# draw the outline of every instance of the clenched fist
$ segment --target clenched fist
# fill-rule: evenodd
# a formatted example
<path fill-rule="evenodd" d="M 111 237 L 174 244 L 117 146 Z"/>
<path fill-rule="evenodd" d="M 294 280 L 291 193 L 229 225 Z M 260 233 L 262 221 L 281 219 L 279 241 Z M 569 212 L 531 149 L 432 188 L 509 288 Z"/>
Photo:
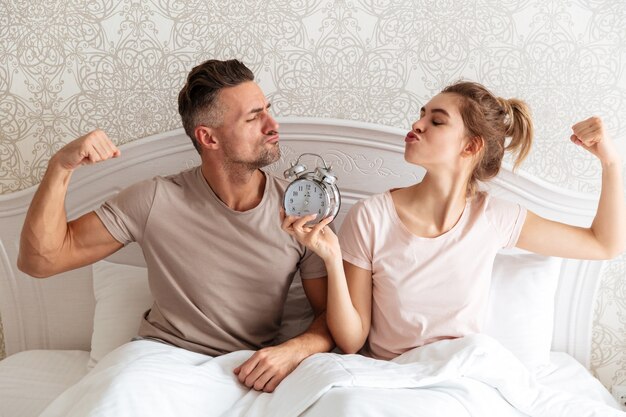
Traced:
<path fill-rule="evenodd" d="M 92 164 L 120 156 L 120 151 L 108 137 L 104 131 L 97 129 L 82 136 L 66 145 L 54 155 L 51 161 L 57 164 L 64 169 L 72 171 L 82 165 Z"/>
<path fill-rule="evenodd" d="M 614 162 L 619 156 L 617 151 L 612 142 L 605 131 L 602 119 L 595 115 L 572 126 L 573 133 L 570 138 L 571 141 L 587 150 L 599 158 L 601 162 L 606 163 Z"/>

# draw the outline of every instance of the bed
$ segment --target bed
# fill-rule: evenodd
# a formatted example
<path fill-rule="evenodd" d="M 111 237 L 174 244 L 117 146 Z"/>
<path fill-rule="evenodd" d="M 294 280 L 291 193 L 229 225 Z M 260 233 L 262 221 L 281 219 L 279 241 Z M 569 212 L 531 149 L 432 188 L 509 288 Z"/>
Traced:
<path fill-rule="evenodd" d="M 16 269 L 16 261 L 20 231 L 34 188 L 0 196 L 0 312 L 3 323 L 7 358 L 0 362 L 0 417 L 37 416 L 59 395 L 86 375 L 108 354 L 133 336 L 141 314 L 151 303 L 142 254 L 133 244 L 99 263 L 44 280 L 32 279 Z M 605 388 L 589 373 L 594 298 L 603 262 L 547 258 L 519 251 L 503 251 L 496 258 L 484 332 L 505 347 L 544 385 L 567 392 L 577 398 L 589 398 L 607 405 L 618 413 L 619 406 Z M 373 193 L 413 183 L 423 175 L 420 169 L 405 163 L 403 157 L 405 130 L 366 123 L 331 119 L 280 118 L 282 157 L 268 171 L 278 175 L 303 152 L 316 152 L 323 156 L 337 174 L 343 202 L 336 222 L 337 228 L 353 203 Z M 134 141 L 122 146 L 122 158 L 80 169 L 73 176 L 66 204 L 69 217 L 73 218 L 96 207 L 104 200 L 126 186 L 144 178 L 173 173 L 199 164 L 199 158 L 183 130 L 179 129 Z M 432 397 L 432 404 L 460 407 L 463 403 L 454 399 L 456 394 L 483 396 L 494 389 L 478 382 L 456 386 L 453 377 L 452 387 L 442 388 L 438 385 L 381 387 L 363 385 L 356 388 L 336 383 L 321 387 L 319 395 L 293 413 L 307 415 L 355 415 L 357 408 L 360 415 L 403 415 L 403 404 L 415 404 L 415 392 Z M 520 172 L 515 175 L 506 167 L 488 187 L 491 193 L 518 202 L 546 217 L 579 225 L 590 225 L 597 202 L 594 197 L 564 190 Z M 312 318 L 297 278 L 285 308 L 280 338 L 285 339 L 301 331 Z M 271 394 L 264 394 L 255 403 L 266 402 L 255 410 L 249 407 L 237 415 L 264 415 Z M 411 409 L 411 415 L 428 415 L 428 410 Z M 467 415 L 479 415 L 485 410 L 470 412 L 464 404 Z M 308 378 L 304 373 L 294 378 Z"/>

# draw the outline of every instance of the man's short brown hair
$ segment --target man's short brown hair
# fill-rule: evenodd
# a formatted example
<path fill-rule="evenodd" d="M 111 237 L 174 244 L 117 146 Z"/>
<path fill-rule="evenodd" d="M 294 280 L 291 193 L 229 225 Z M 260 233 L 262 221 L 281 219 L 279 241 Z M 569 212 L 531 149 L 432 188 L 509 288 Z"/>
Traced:
<path fill-rule="evenodd" d="M 194 130 L 200 124 L 215 127 L 220 126 L 222 122 L 223 111 L 220 107 L 217 98 L 222 88 L 233 87 L 248 81 L 254 81 L 254 73 L 240 61 L 234 59 L 225 61 L 215 60 L 208 60 L 194 67 L 188 75 L 186 83 L 181 90 L 178 97 L 178 108 L 185 131 L 192 140 L 195 148 L 200 152 L 200 147 L 196 140 Z"/>

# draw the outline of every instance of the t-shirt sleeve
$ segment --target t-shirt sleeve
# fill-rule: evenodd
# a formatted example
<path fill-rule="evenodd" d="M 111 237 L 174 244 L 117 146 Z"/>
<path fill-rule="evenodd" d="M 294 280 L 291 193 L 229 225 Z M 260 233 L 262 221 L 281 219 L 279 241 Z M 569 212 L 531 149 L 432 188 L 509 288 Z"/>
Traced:
<path fill-rule="evenodd" d="M 508 201 L 503 199 L 487 196 L 486 207 L 485 212 L 488 220 L 494 228 L 502 248 L 511 248 L 515 246 L 519 238 L 527 213 L 527 209 L 519 204 Z"/>
<path fill-rule="evenodd" d="M 372 271 L 373 247 L 372 224 L 367 212 L 364 200 L 361 200 L 352 207 L 347 214 L 340 229 L 339 240 L 342 252 L 342 256 L 344 260 L 358 267 Z"/>
<path fill-rule="evenodd" d="M 152 207 L 156 190 L 157 180 L 153 179 L 137 183 L 121 191 L 117 194 L 103 203 L 95 212 L 109 232 L 116 240 L 125 245 L 135 241 L 141 242 L 146 224 Z"/>
<path fill-rule="evenodd" d="M 316 254 L 312 251 L 307 248 L 303 257 L 300 263 L 299 270 L 301 279 L 309 279 L 325 277 L 327 276 L 327 272 L 323 260 Z"/>

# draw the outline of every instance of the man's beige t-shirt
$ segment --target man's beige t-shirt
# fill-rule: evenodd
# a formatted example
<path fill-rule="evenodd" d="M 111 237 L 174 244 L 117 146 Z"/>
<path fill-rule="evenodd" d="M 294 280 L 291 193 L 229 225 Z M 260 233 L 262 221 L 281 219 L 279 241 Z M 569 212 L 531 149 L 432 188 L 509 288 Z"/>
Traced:
<path fill-rule="evenodd" d="M 125 245 L 134 241 L 140 244 L 148 267 L 149 285 L 155 300 L 151 309 L 145 314 L 139 329 L 139 336 L 156 338 L 189 350 L 214 356 L 242 349 L 257 349 L 270 345 L 277 334 L 288 289 L 298 268 L 303 279 L 326 277 L 326 271 L 322 260 L 281 229 L 280 209 L 287 182 L 266 174 L 266 185 L 261 202 L 251 210 L 239 213 L 227 207 L 214 193 L 203 176 L 200 166 L 168 177 L 157 177 L 131 186 L 103 204 L 96 213 L 114 238 Z"/>

